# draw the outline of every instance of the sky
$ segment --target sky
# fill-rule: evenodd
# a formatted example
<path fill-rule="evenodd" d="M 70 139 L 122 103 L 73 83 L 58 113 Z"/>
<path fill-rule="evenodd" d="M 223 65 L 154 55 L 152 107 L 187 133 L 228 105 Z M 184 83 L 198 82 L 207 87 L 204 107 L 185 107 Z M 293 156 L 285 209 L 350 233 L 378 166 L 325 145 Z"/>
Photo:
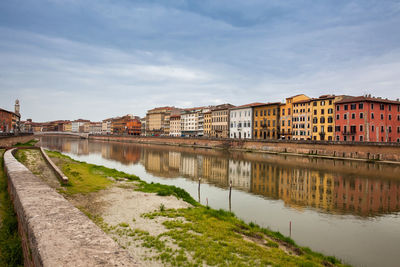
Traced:
<path fill-rule="evenodd" d="M 315 97 L 325 94 L 373 95 L 393 99 L 400 98 L 400 0 L 331 0 L 322 1 L 300 0 L 203 0 L 199 1 L 179 0 L 91 0 L 0 0 L 0 108 L 13 110 L 15 99 L 20 99 L 22 119 L 30 118 L 39 122 L 62 119 L 72 120 L 82 118 L 94 121 L 127 114 L 144 116 L 147 110 L 159 106 L 193 107 L 226 103 L 241 105 L 253 102 L 275 102 L 300 93 Z"/>

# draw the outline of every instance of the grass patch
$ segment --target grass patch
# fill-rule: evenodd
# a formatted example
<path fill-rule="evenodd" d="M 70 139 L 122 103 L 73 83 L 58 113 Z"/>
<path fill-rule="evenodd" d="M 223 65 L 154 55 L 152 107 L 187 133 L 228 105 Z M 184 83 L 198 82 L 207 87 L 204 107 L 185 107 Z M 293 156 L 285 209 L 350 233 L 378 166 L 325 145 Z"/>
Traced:
<path fill-rule="evenodd" d="M 126 179 L 127 180 L 136 181 L 140 179 L 137 176 L 124 173 L 117 170 L 95 165 L 77 161 L 58 152 L 50 151 L 45 151 L 51 158 L 55 159 L 54 161 L 57 165 L 69 179 L 69 183 L 65 187 L 67 194 L 75 194 L 79 193 L 84 194 L 105 189 L 113 183 L 112 178 L 116 180 Z"/>
<path fill-rule="evenodd" d="M 151 236 L 142 237 L 143 246 L 153 249 L 159 254 L 154 258 L 162 260 L 163 264 L 169 264 L 173 266 L 200 266 L 205 264 L 215 266 L 321 266 L 332 265 L 343 266 L 335 257 L 327 257 L 305 248 L 287 242 L 287 239 L 280 234 L 261 228 L 255 224 L 246 224 L 228 211 L 208 209 L 202 206 L 192 208 L 187 209 L 156 211 L 142 216 L 147 218 L 166 217 L 171 219 L 162 223 L 169 231 L 157 236 Z M 165 237 L 169 238 L 179 248 L 174 250 L 166 250 Z M 286 246 L 289 253 L 279 248 L 279 244 Z M 247 236 L 247 240 L 242 237 Z"/>
<path fill-rule="evenodd" d="M 33 146 L 39 141 L 37 140 L 33 139 L 27 142 L 23 143 L 21 143 L 19 142 L 13 145 L 13 147 L 28 147 Z"/>
<path fill-rule="evenodd" d="M 150 193 L 155 193 L 160 196 L 168 196 L 172 195 L 189 203 L 195 206 L 199 205 L 199 203 L 192 198 L 191 195 L 184 190 L 180 188 L 175 186 L 165 185 L 158 183 L 147 183 L 143 181 L 141 181 L 138 188 L 135 190 Z"/>
<path fill-rule="evenodd" d="M 0 150 L 0 266 L 23 266 L 23 258 L 21 245 L 21 241 L 18 234 L 18 224 L 15 212 L 14 211 L 13 206 L 8 194 L 7 187 L 7 179 L 3 169 L 3 156 L 4 150 Z"/>

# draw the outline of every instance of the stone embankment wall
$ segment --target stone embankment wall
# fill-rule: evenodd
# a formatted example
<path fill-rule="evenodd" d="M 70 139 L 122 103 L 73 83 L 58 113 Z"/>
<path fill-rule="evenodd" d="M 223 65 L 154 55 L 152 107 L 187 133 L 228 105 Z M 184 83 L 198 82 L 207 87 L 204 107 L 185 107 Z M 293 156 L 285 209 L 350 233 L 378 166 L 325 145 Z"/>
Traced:
<path fill-rule="evenodd" d="M 8 178 L 8 187 L 17 215 L 24 255 L 25 266 L 136 266 L 132 257 L 108 236 L 80 211 L 59 194 L 40 179 L 34 175 L 23 165 L 16 160 L 12 154 L 13 150 L 8 150 L 4 155 L 4 164 Z"/>
<path fill-rule="evenodd" d="M 212 139 L 200 138 L 185 138 L 163 137 L 146 137 L 89 135 L 89 139 L 98 140 L 128 142 L 165 145 L 190 146 L 196 147 L 211 148 L 232 149 L 250 151 L 304 155 L 314 157 L 323 157 L 338 158 L 389 161 L 400 162 L 400 144 L 396 143 L 368 143 L 346 142 L 326 142 L 304 141 L 278 140 L 272 140 L 268 141 L 260 140 Z"/>
<path fill-rule="evenodd" d="M 30 135 L 15 136 L 11 136 L 3 137 L 5 136 L 0 136 L 0 147 L 10 147 L 15 144 L 18 143 L 24 143 L 29 141 L 33 139 L 33 134 L 28 134 Z"/>

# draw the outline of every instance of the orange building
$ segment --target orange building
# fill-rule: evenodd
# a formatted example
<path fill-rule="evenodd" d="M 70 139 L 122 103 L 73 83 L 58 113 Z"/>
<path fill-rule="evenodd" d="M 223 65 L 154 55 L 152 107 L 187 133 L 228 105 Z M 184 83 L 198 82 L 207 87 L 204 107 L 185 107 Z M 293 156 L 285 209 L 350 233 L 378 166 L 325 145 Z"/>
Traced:
<path fill-rule="evenodd" d="M 127 133 L 130 135 L 140 135 L 141 133 L 141 123 L 139 118 L 138 117 L 134 117 L 134 118 L 127 121 L 126 123 L 127 129 Z"/>
<path fill-rule="evenodd" d="M 286 98 L 286 103 L 280 105 L 280 120 L 281 138 L 284 139 L 292 139 L 292 131 L 293 123 L 292 119 L 293 113 L 293 103 L 296 102 L 304 100 L 310 99 L 309 97 L 303 94 L 299 94 L 291 97 Z"/>
<path fill-rule="evenodd" d="M 271 103 L 261 104 L 257 106 L 254 106 L 253 115 L 253 122 L 254 120 L 253 129 L 253 137 L 256 139 L 279 139 L 279 128 L 280 103 L 278 102 L 275 103 Z"/>

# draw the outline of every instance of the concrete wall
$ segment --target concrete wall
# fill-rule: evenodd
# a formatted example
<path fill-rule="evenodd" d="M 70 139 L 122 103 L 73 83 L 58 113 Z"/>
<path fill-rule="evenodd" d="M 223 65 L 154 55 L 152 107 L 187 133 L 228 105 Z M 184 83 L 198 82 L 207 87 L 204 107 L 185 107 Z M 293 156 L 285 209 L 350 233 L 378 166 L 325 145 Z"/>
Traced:
<path fill-rule="evenodd" d="M 136 266 L 134 261 L 125 250 L 121 248 L 108 236 L 80 211 L 54 190 L 33 174 L 23 165 L 16 160 L 12 154 L 12 150 L 8 150 L 4 155 L 4 164 L 8 178 L 9 191 L 17 214 L 24 255 L 25 266 Z"/>
<path fill-rule="evenodd" d="M 29 134 L 31 135 L 16 136 L 6 137 L 1 137 L 0 135 L 0 147 L 10 147 L 15 144 L 18 143 L 24 143 L 29 141 L 33 139 L 33 134 Z"/>
<path fill-rule="evenodd" d="M 268 141 L 260 140 L 246 140 L 224 139 L 188 138 L 160 137 L 143 137 L 121 136 L 89 136 L 89 139 L 97 140 L 129 142 L 144 143 L 166 145 L 191 146 L 213 148 L 236 149 L 258 151 L 277 153 L 291 153 L 310 156 L 320 156 L 344 158 L 355 159 L 390 161 L 400 162 L 400 144 L 396 143 L 368 143 L 346 142 L 295 141 L 287 140 L 272 140 Z"/>

